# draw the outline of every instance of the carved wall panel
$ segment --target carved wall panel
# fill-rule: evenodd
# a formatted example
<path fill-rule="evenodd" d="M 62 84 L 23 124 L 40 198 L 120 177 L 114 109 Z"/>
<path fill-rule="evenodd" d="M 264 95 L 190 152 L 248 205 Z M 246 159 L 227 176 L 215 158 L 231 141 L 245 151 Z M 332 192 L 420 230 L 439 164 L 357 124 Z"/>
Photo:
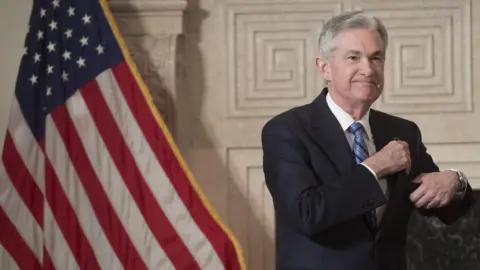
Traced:
<path fill-rule="evenodd" d="M 316 49 L 315 44 L 324 22 L 329 18 L 341 11 L 341 4 L 332 2 L 294 2 L 266 3 L 250 2 L 246 3 L 227 4 L 226 8 L 229 74 L 228 100 L 229 116 L 244 117 L 272 116 L 291 107 L 311 101 L 321 90 L 323 83 L 315 73 L 313 56 Z"/>
<path fill-rule="evenodd" d="M 228 208 L 228 222 L 239 239 L 240 243 L 247 251 L 245 257 L 250 269 L 274 269 L 275 264 L 274 247 L 274 232 L 275 226 L 273 212 L 274 210 L 271 196 L 265 184 L 262 166 L 262 152 L 260 148 L 229 148 L 227 157 L 229 173 L 235 177 L 229 178 L 229 191 L 227 204 Z"/>
<path fill-rule="evenodd" d="M 471 6 L 471 0 L 455 1 L 387 2 L 353 3 L 353 10 L 362 10 L 381 19 L 384 23 L 389 33 L 389 45 L 385 73 L 385 89 L 384 93 L 377 103 L 376 108 L 394 114 L 407 114 L 453 112 L 467 112 L 473 110 L 472 97 L 472 79 Z"/>
<path fill-rule="evenodd" d="M 385 94 L 374 106 L 379 109 L 391 113 L 408 113 L 467 112 L 472 110 L 472 81 L 471 64 L 472 58 L 470 0 L 453 1 L 431 1 L 417 2 L 374 1 L 366 2 L 334 1 L 322 2 L 257 2 L 227 4 L 228 21 L 229 77 L 229 112 L 231 116 L 270 116 L 287 108 L 304 103 L 312 99 L 324 85 L 316 74 L 311 56 L 315 54 L 317 38 L 325 20 L 342 11 L 355 10 L 363 10 L 382 19 L 389 31 L 389 48 L 387 57 Z"/>

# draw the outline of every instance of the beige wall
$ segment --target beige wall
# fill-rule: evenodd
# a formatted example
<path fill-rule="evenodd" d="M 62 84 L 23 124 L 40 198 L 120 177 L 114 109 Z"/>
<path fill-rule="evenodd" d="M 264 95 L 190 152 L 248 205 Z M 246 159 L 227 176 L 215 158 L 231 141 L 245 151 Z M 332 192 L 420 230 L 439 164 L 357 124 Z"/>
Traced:
<path fill-rule="evenodd" d="M 3 142 L 8 120 L 8 113 L 10 108 L 11 100 L 13 96 L 14 87 L 20 61 L 23 51 L 23 43 L 28 26 L 28 20 L 32 1 L 26 0 L 0 0 L 0 64 L 1 62 L 0 76 L 0 151 L 3 147 Z"/>

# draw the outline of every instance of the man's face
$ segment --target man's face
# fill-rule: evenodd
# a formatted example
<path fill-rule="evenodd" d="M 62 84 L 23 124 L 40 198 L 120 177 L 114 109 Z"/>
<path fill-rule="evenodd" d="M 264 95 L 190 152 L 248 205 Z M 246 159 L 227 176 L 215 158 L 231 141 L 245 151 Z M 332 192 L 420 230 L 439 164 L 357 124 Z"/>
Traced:
<path fill-rule="evenodd" d="M 349 104 L 366 104 L 371 105 L 380 95 L 383 89 L 384 77 L 384 66 L 385 54 L 382 41 L 379 35 L 375 30 L 363 29 L 349 29 L 342 32 L 336 36 L 333 42 L 335 49 L 330 58 L 326 61 L 317 60 L 317 65 L 321 73 L 326 80 L 330 81 L 329 90 L 336 93 L 335 94 Z"/>

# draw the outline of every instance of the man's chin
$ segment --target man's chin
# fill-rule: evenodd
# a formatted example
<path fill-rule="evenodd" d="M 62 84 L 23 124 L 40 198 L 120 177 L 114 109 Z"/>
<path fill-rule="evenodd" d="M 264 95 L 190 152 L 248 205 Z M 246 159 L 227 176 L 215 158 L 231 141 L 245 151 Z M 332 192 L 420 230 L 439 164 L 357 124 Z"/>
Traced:
<path fill-rule="evenodd" d="M 378 97 L 382 90 L 375 85 L 373 84 L 366 84 L 362 85 L 356 86 L 353 92 L 357 94 L 357 96 L 372 97 Z"/>
<path fill-rule="evenodd" d="M 363 87 L 360 87 L 356 89 L 355 89 L 354 93 L 356 93 L 357 98 L 362 100 L 369 101 L 375 101 L 380 96 L 381 92 L 382 91 L 375 86 L 365 87 L 367 86 Z"/>
<path fill-rule="evenodd" d="M 379 91 L 379 84 L 369 83 L 359 83 L 355 85 L 355 89 L 361 91 Z"/>

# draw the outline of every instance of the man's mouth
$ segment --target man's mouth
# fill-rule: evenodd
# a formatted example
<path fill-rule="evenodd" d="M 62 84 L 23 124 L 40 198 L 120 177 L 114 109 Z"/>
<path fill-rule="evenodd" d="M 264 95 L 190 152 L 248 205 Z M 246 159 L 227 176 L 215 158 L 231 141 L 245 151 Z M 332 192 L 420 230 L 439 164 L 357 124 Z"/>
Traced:
<path fill-rule="evenodd" d="M 368 84 L 377 85 L 378 83 L 374 81 L 354 81 L 355 83 Z"/>

